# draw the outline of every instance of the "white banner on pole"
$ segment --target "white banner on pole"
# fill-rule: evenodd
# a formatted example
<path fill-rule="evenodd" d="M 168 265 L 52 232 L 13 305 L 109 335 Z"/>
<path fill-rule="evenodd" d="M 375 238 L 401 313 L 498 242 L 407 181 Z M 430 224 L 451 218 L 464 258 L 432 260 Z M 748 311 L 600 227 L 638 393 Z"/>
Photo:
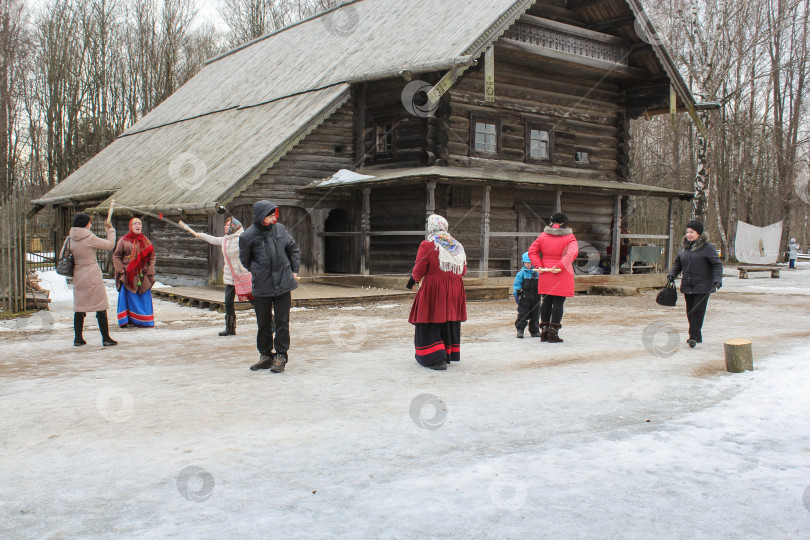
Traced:
<path fill-rule="evenodd" d="M 764 227 L 757 227 L 738 220 L 735 242 L 735 255 L 738 261 L 750 264 L 776 264 L 780 251 L 780 247 L 783 225 L 783 221 Z"/>

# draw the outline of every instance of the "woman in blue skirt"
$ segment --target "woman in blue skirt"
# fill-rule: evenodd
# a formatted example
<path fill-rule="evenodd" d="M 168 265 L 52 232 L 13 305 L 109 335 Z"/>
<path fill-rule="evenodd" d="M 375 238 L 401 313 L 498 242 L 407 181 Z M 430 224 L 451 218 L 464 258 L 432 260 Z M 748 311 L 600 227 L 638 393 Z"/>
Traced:
<path fill-rule="evenodd" d="M 154 315 L 151 288 L 155 282 L 155 255 L 153 245 L 146 236 L 142 234 L 142 223 L 140 219 L 134 217 L 129 224 L 129 233 L 119 240 L 113 255 L 116 285 L 119 291 L 117 314 L 119 325 L 123 327 L 130 325 L 149 327 L 154 326 Z"/>

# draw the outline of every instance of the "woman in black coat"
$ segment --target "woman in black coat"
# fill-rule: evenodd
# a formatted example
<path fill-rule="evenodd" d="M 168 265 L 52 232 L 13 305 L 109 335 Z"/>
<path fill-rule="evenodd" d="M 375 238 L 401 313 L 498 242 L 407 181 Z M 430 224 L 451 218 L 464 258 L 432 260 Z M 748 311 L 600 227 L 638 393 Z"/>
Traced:
<path fill-rule="evenodd" d="M 709 295 L 722 287 L 723 266 L 715 248 L 709 241 L 709 235 L 705 233 L 703 224 L 695 219 L 687 223 L 682 248 L 675 259 L 671 270 L 667 278 L 669 282 L 673 282 L 678 275 L 683 273 L 680 290 L 684 294 L 689 325 L 689 336 L 687 343 L 693 349 L 697 343 L 702 343 L 702 335 L 701 331 L 708 301 Z"/>

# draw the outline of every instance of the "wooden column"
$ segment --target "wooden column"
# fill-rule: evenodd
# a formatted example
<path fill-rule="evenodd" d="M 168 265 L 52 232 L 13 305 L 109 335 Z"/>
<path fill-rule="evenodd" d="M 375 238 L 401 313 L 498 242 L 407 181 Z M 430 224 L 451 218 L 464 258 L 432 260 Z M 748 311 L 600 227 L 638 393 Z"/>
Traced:
<path fill-rule="evenodd" d="M 561 204 L 562 190 L 557 188 L 556 192 L 555 203 L 555 207 L 554 211 L 555 213 L 562 212 Z"/>
<path fill-rule="evenodd" d="M 311 217 L 311 222 L 313 243 L 315 272 L 317 274 L 323 274 L 325 271 L 325 238 L 322 233 L 325 231 L 325 221 L 329 213 L 329 209 L 322 209 L 312 208 L 307 210 Z"/>
<path fill-rule="evenodd" d="M 209 245 L 202 242 L 200 243 L 207 245 L 209 254 L 208 281 L 208 285 L 222 284 L 224 271 L 224 259 L 221 246 Z M 208 229 L 207 233 L 213 236 L 222 236 L 223 234 L 225 219 L 225 215 L 216 213 L 208 216 Z"/>
<path fill-rule="evenodd" d="M 614 228 L 612 232 L 612 246 L 613 246 L 611 258 L 611 274 L 615 275 L 619 274 L 621 246 L 621 240 L 620 236 L 621 232 L 621 221 L 622 217 L 621 212 L 621 195 L 616 195 L 614 210 Z"/>
<path fill-rule="evenodd" d="M 668 229 L 666 233 L 668 237 L 666 247 L 666 254 L 665 265 L 666 273 L 671 270 L 675 254 L 674 251 L 674 199 L 670 198 L 669 200 L 667 225 Z"/>
<path fill-rule="evenodd" d="M 368 263 L 370 252 L 370 237 L 369 233 L 370 229 L 370 188 L 362 188 L 363 198 L 361 220 L 361 275 L 369 275 Z"/>
<path fill-rule="evenodd" d="M 428 231 L 427 218 L 431 215 L 435 213 L 435 197 L 436 181 L 428 181 L 426 184 L 426 212 L 425 231 L 425 235 L 428 236 Z"/>
<path fill-rule="evenodd" d="M 483 195 L 482 208 L 481 236 L 480 245 L 480 258 L 479 269 L 481 273 L 480 276 L 484 278 L 488 277 L 489 242 L 490 230 L 490 198 L 491 186 L 485 186 Z"/>

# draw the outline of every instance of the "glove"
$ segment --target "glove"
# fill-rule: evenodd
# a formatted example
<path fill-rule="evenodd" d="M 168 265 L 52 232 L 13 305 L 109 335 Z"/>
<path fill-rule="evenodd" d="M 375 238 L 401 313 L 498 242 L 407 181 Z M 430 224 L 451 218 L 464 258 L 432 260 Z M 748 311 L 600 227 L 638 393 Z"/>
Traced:
<path fill-rule="evenodd" d="M 514 297 L 515 303 L 519 305 L 522 291 L 518 290 L 519 291 L 515 291 Z"/>
<path fill-rule="evenodd" d="M 407 289 L 412 290 L 416 282 L 413 277 L 411 275 L 406 285 L 406 287 Z"/>
<path fill-rule="evenodd" d="M 675 282 L 675 278 L 673 276 L 669 275 L 667 277 L 667 282 L 669 283 L 673 283 Z"/>
<path fill-rule="evenodd" d="M 722 283 L 720 282 L 713 283 L 713 285 L 716 293 L 722 286 Z"/>

